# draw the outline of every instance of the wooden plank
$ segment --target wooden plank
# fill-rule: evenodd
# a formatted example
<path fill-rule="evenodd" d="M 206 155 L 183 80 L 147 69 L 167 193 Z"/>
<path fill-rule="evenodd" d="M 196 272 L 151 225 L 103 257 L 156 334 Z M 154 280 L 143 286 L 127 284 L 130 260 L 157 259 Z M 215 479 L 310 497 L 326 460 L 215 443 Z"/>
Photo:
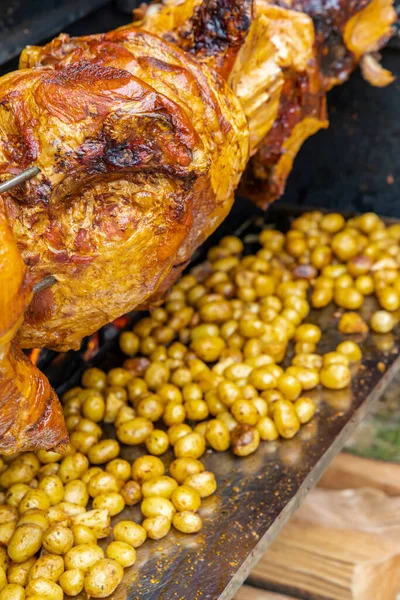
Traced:
<path fill-rule="evenodd" d="M 352 530 L 346 516 L 343 528 L 330 526 L 328 517 L 328 524 L 322 525 L 295 517 L 290 521 L 253 570 L 248 580 L 251 585 L 263 587 L 303 598 L 322 600 L 394 600 L 400 588 L 400 529 L 397 527 L 397 535 L 386 536 L 388 527 L 383 524 L 392 522 L 391 517 L 387 520 L 395 499 L 382 495 L 381 500 L 382 516 L 382 527 L 379 533 L 356 529 L 357 522 Z M 308 510 L 306 504 L 301 510 L 302 515 Z M 376 498 L 372 497 L 377 512 Z M 390 507 L 385 508 L 385 497 Z M 336 510 L 341 510 L 339 502 Z M 332 504 L 330 510 L 335 510 Z"/>
<path fill-rule="evenodd" d="M 400 496 L 390 496 L 375 488 L 365 488 L 353 490 L 329 490 L 321 488 L 316 488 L 311 493 L 304 504 L 296 513 L 296 519 L 335 530 L 355 530 L 377 535 L 384 540 L 391 540 L 398 544 L 400 537 Z"/>
<path fill-rule="evenodd" d="M 329 489 L 356 489 L 366 487 L 371 487 L 379 489 L 390 495 L 395 496 L 400 495 L 400 465 L 398 464 L 363 458 L 347 453 L 342 453 L 333 460 L 329 468 L 322 477 L 317 486 Z"/>
<path fill-rule="evenodd" d="M 295 598 L 284 595 L 278 594 L 271 592 L 266 591 L 252 586 L 244 585 L 238 592 L 233 600 L 296 600 Z"/>

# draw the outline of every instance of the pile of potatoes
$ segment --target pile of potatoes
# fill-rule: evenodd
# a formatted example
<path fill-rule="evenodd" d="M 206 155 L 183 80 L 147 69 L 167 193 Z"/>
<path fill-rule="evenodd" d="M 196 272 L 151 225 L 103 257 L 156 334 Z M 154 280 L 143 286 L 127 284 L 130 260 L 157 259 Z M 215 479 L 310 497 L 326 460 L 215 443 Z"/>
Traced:
<path fill-rule="evenodd" d="M 400 226 L 386 227 L 378 217 L 370 214 L 345 221 L 341 215 L 314 212 L 298 217 L 286 235 L 268 228 L 259 235 L 260 248 L 255 254 L 245 255 L 242 240 L 229 235 L 208 252 L 208 260 L 183 277 L 173 288 L 165 303 L 120 335 L 120 348 L 127 357 L 122 366 L 106 372 L 97 368 L 86 369 L 79 387 L 69 390 L 62 398 L 70 442 L 65 455 L 46 450 L 0 458 L 0 600 L 57 600 L 83 592 L 96 599 L 110 596 L 123 578 L 124 570 L 135 563 L 137 550 L 149 539 L 160 540 L 173 528 L 182 533 L 195 534 L 202 528 L 201 503 L 218 489 L 216 479 L 201 460 L 207 450 L 219 452 L 230 450 L 239 457 L 255 453 L 260 443 L 293 438 L 302 426 L 311 420 L 316 410 L 310 391 L 321 386 L 333 391 L 346 388 L 363 356 L 358 345 L 349 338 L 325 355 L 317 351 L 322 335 L 320 328 L 307 320 L 311 307 L 323 308 L 332 301 L 345 310 L 338 327 L 347 333 L 368 331 L 368 326 L 356 311 L 366 296 L 375 292 L 382 309 L 372 316 L 370 327 L 377 332 L 389 332 L 397 322 L 400 303 L 399 252 Z M 122 445 L 141 447 L 144 454 L 131 463 L 121 457 Z M 139 504 L 142 516 L 139 523 L 129 519 L 129 508 Z M 103 433 L 105 424 L 114 426 L 115 434 L 112 440 Z"/>

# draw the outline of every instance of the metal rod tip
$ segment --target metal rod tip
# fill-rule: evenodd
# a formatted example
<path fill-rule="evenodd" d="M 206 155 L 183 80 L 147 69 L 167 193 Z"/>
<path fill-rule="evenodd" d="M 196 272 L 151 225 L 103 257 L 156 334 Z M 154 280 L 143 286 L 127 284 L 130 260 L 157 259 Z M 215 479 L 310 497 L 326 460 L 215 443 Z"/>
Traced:
<path fill-rule="evenodd" d="M 40 169 L 36 166 L 32 166 L 19 174 L 4 182 L 0 184 L 0 194 L 5 192 L 22 183 L 34 177 L 40 173 Z"/>

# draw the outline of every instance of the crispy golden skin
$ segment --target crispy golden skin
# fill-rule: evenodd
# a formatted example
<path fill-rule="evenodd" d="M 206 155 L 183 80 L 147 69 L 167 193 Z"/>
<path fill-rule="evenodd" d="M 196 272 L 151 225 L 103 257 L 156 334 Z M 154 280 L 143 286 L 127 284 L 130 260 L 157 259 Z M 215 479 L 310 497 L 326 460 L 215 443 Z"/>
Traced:
<path fill-rule="evenodd" d="M 5 217 L 3 204 L 0 199 L 0 280 L 2 292 L 0 296 L 0 378 L 1 384 L 0 407 L 0 454 L 8 454 L 20 450 L 33 450 L 39 448 L 56 448 L 61 449 L 68 439 L 61 407 L 55 393 L 51 388 L 45 376 L 25 357 L 14 338 L 23 318 L 24 312 L 32 297 L 32 284 L 25 265 L 20 256 L 10 227 Z"/>
<path fill-rule="evenodd" d="M 34 162 L 42 170 L 40 176 L 6 195 L 8 217 L 22 255 L 35 282 L 51 273 L 58 281 L 52 288 L 37 295 L 28 312 L 19 334 L 22 347 L 48 347 L 60 350 L 79 347 L 81 339 L 113 319 L 146 302 L 162 283 L 174 279 L 195 250 L 227 215 L 233 201 L 233 195 L 248 158 L 248 136 L 246 120 L 239 103 L 221 77 L 196 61 L 187 53 L 136 27 L 128 26 L 107 34 L 73 39 L 62 35 L 43 48 L 27 48 L 20 61 L 23 67 L 41 66 L 8 75 L 0 83 L 0 129 L 0 139 L 21 138 L 24 152 L 29 154 L 22 164 L 15 145 L 4 143 L 0 150 L 0 173 L 8 176 L 17 160 L 19 168 Z"/>

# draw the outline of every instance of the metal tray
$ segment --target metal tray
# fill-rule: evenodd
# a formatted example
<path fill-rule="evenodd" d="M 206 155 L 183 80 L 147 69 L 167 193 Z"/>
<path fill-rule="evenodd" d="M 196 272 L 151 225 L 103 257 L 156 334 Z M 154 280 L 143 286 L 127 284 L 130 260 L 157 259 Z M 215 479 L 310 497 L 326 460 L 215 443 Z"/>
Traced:
<path fill-rule="evenodd" d="M 318 415 L 292 440 L 261 444 L 255 455 L 240 459 L 228 452 L 220 453 L 207 452 L 204 458 L 205 466 L 216 474 L 219 487 L 215 495 L 205 500 L 200 510 L 205 525 L 198 535 L 189 536 L 173 531 L 161 541 L 149 541 L 137 551 L 137 563 L 126 572 L 123 584 L 112 596 L 113 600 L 227 600 L 232 598 L 253 567 L 336 455 L 380 396 L 399 368 L 400 328 L 388 335 L 344 336 L 336 331 L 339 312 L 332 305 L 321 311 L 312 311 L 308 320 L 319 324 L 323 332 L 322 352 L 332 350 L 345 336 L 358 341 L 363 352 L 363 362 L 354 375 L 351 388 L 337 392 L 321 389 L 313 391 L 312 395 L 318 406 Z M 263 218 L 253 214 L 252 218 L 238 229 L 248 249 L 254 249 L 256 234 L 264 224 Z M 122 357 L 110 339 L 92 363 L 107 368 L 119 363 Z M 285 229 L 294 209 L 277 205 L 267 214 L 267 221 Z M 212 244 L 228 230 L 234 231 L 238 221 L 243 221 L 243 211 L 237 210 L 211 240 Z M 122 512 L 114 521 L 129 518 L 140 520 L 140 512 L 138 506 Z M 143 449 L 123 447 L 121 455 L 131 461 L 143 453 Z M 372 301 L 363 306 L 365 317 L 376 307 Z M 76 383 L 69 379 L 62 389 Z M 172 454 L 166 454 L 165 464 L 170 462 Z M 74 371 L 74 381 L 78 375 L 79 369 Z M 201 260 L 202 252 L 195 261 Z"/>

